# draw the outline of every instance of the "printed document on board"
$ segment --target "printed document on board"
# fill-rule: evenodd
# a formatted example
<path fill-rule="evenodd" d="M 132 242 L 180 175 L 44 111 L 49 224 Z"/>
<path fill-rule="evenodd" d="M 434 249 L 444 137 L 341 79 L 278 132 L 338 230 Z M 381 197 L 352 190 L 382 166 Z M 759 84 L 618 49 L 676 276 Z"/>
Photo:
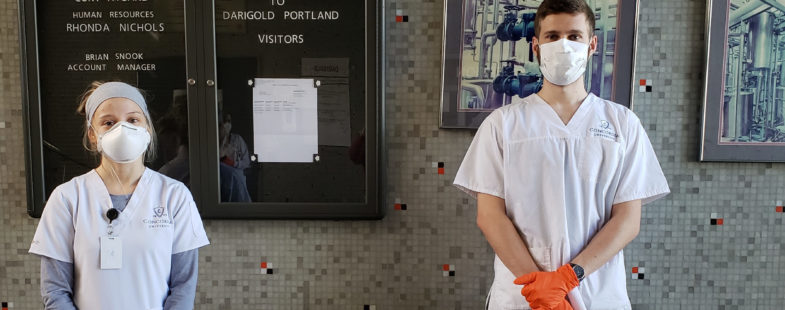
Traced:
<path fill-rule="evenodd" d="M 281 79 L 258 78 L 254 79 L 253 98 L 254 153 L 258 155 L 258 162 L 314 162 L 314 157 L 318 152 L 318 135 L 317 90 L 312 79 Z"/>

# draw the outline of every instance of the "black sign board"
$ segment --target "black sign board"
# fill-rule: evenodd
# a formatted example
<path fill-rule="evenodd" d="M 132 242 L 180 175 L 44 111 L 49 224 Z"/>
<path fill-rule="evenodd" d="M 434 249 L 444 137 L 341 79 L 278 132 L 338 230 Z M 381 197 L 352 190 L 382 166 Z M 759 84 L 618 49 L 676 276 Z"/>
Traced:
<path fill-rule="evenodd" d="M 24 0 L 20 3 L 24 54 L 25 116 L 27 126 L 29 214 L 39 217 L 46 199 L 55 187 L 96 167 L 101 159 L 83 149 L 84 116 L 75 113 L 83 92 L 95 81 L 122 81 L 138 87 L 144 92 L 159 142 L 158 157 L 146 166 L 180 180 L 190 187 L 203 215 L 214 218 L 378 218 L 381 214 L 379 202 L 381 83 L 380 9 L 374 1 L 256 0 L 217 0 L 194 4 L 187 1 L 135 0 Z M 290 114 L 296 123 L 281 122 L 279 127 L 295 124 L 297 136 L 270 134 L 278 129 L 269 120 L 278 116 L 259 83 L 286 81 L 310 81 L 316 91 L 315 101 L 301 100 L 290 104 Z M 297 142 L 315 149 L 307 161 L 295 159 L 298 146 Z M 226 185 L 248 189 L 243 195 L 223 195 Z M 248 157 L 246 161 L 238 154 L 237 139 L 243 142 Z M 298 112 L 314 106 L 313 118 Z M 229 175 L 244 182 L 232 184 Z M 268 147 L 273 140 L 279 149 Z"/>

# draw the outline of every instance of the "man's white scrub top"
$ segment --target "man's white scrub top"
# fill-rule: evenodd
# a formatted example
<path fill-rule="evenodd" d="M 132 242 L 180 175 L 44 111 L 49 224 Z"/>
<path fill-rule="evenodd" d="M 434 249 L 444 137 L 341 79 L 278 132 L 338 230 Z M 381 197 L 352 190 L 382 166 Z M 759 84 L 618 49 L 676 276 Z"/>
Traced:
<path fill-rule="evenodd" d="M 552 271 L 576 257 L 610 218 L 613 204 L 640 199 L 645 204 L 667 195 L 669 188 L 650 142 L 637 116 L 625 107 L 589 94 L 566 126 L 553 108 L 540 97 L 535 94 L 493 111 L 480 127 L 457 174 L 454 184 L 476 198 L 476 193 L 484 193 L 505 199 L 507 214 L 520 233 L 536 263 L 545 271 Z M 631 309 L 631 305 L 626 291 L 626 280 L 623 253 L 620 252 L 601 268 L 587 277 L 568 296 L 575 310 Z M 496 255 L 494 265 L 495 275 L 490 294 L 490 309 L 531 309 L 519 290 L 523 287 L 513 284 L 515 277 Z"/>
<path fill-rule="evenodd" d="M 147 168 L 141 178 L 124 211 L 112 222 L 115 236 L 119 236 L 122 241 L 122 267 L 118 269 L 100 269 L 100 237 L 107 236 L 108 220 L 105 214 L 113 206 L 107 188 L 94 169 L 59 186 L 53 191 L 46 204 L 29 252 L 74 264 L 74 303 L 81 310 L 122 309 L 146 310 L 161 309 L 168 293 L 172 254 L 188 251 L 209 244 L 201 219 L 190 192 L 183 184 Z"/>

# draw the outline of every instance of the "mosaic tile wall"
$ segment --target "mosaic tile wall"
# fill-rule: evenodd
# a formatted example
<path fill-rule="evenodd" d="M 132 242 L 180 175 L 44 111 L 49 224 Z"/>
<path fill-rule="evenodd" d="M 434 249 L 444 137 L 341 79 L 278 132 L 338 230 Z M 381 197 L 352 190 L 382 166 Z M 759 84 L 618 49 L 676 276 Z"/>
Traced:
<path fill-rule="evenodd" d="M 387 218 L 372 222 L 312 221 L 205 221 L 212 245 L 201 251 L 197 309 L 481 309 L 492 277 L 492 252 L 474 223 L 475 203 L 449 185 L 471 139 L 472 132 L 438 130 L 442 1 L 398 0 L 387 3 L 388 55 L 387 104 L 389 153 Z M 635 309 L 783 309 L 785 302 L 785 230 L 782 206 L 785 171 L 784 164 L 696 163 L 701 94 L 705 1 L 642 0 L 636 75 L 644 87 L 634 98 L 635 109 L 647 129 L 673 190 L 672 196 L 644 208 L 642 233 L 626 250 L 630 296 Z M 40 309 L 38 261 L 26 253 L 37 222 L 26 216 L 16 0 L 0 0 L 0 221 L 0 300 L 4 309 Z"/>

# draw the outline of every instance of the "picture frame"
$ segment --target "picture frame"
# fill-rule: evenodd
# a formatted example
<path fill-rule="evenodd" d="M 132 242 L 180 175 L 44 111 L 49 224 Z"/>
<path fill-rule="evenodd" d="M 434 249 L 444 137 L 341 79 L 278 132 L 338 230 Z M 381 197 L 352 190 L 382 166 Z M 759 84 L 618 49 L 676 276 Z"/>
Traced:
<path fill-rule="evenodd" d="M 709 162 L 785 162 L 785 104 L 783 100 L 785 75 L 781 61 L 785 56 L 777 46 L 785 43 L 785 36 L 775 33 L 774 19 L 785 16 L 785 5 L 769 0 L 748 2 L 729 0 L 707 0 L 705 81 L 703 99 L 702 127 L 699 160 Z"/>
<path fill-rule="evenodd" d="M 530 50 L 534 16 L 541 0 L 500 0 L 495 2 L 480 0 L 445 0 L 443 31 L 440 128 L 461 128 L 476 129 L 494 109 L 511 103 L 513 97 L 525 97 L 537 91 L 541 82 L 539 67 Z M 631 108 L 633 83 L 638 9 L 638 0 L 587 0 L 595 11 L 597 22 L 595 30 L 599 43 L 597 52 L 591 56 L 586 80 L 587 89 L 601 97 Z M 484 29 L 479 29 L 486 19 L 488 22 Z"/>

